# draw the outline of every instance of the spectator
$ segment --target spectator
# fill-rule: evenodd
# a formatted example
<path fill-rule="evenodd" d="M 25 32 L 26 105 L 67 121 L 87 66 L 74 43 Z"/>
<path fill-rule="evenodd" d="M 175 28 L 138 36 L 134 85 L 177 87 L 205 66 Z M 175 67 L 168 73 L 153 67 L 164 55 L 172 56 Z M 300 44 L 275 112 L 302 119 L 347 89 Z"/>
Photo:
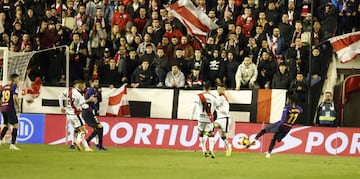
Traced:
<path fill-rule="evenodd" d="M 149 61 L 145 59 L 145 60 L 142 61 L 141 65 L 137 68 L 135 70 L 132 75 L 131 83 L 131 87 L 135 88 L 140 87 L 150 87 L 153 79 L 153 76 L 151 71 L 149 67 Z"/>
<path fill-rule="evenodd" d="M 200 67 L 200 76 L 202 80 L 206 81 L 208 80 L 209 68 L 209 63 L 208 59 L 203 58 L 202 54 L 200 49 L 195 49 L 194 58 L 189 61 L 189 66 L 193 68 L 198 67 Z"/>
<path fill-rule="evenodd" d="M 183 33 L 177 29 L 173 29 L 173 27 L 171 23 L 167 21 L 165 23 L 165 32 L 163 36 L 168 38 L 169 40 L 173 37 L 175 36 L 178 37 L 182 37 L 183 35 Z"/>
<path fill-rule="evenodd" d="M 134 18 L 133 23 L 137 28 L 140 33 L 142 33 L 144 30 L 146 24 L 148 20 L 146 12 L 146 8 L 144 7 L 140 7 L 139 10 L 139 16 L 136 18 Z"/>
<path fill-rule="evenodd" d="M 86 45 L 80 41 L 80 36 L 78 33 L 74 33 L 72 36 L 73 41 L 71 43 L 69 47 L 70 63 L 70 81 L 79 80 L 81 79 L 82 80 L 84 79 L 83 72 L 84 74 L 83 70 L 85 66 L 86 62 L 86 58 L 87 54 Z"/>
<path fill-rule="evenodd" d="M 318 48 L 313 48 L 312 51 L 312 57 L 311 61 L 312 65 L 311 66 L 312 68 L 310 78 L 308 73 L 307 80 L 308 81 L 309 81 L 311 77 L 310 86 L 312 86 L 316 84 L 322 80 L 325 76 L 324 67 L 322 66 L 325 66 L 321 64 L 322 58 L 321 60 L 320 49 Z"/>
<path fill-rule="evenodd" d="M 236 88 L 236 84 L 235 77 L 238 67 L 240 63 L 234 59 L 234 56 L 232 52 L 230 50 L 227 54 L 227 58 L 224 60 L 225 62 L 223 67 L 220 73 L 221 73 L 221 76 L 225 83 L 228 89 L 232 89 Z"/>
<path fill-rule="evenodd" d="M 292 78 L 293 80 L 295 77 L 297 72 L 301 71 L 302 73 L 307 74 L 308 70 L 308 58 L 309 54 L 308 47 L 303 46 L 302 41 L 301 43 L 301 38 L 296 38 L 294 45 L 290 47 L 287 53 L 285 62 L 286 62 L 289 68 L 289 71 Z"/>
<path fill-rule="evenodd" d="M 280 12 L 278 10 L 274 1 L 269 1 L 268 4 L 266 11 L 265 9 L 265 14 L 266 14 L 269 25 L 270 32 L 276 27 L 277 27 L 280 20 Z"/>
<path fill-rule="evenodd" d="M 262 27 L 260 26 L 256 26 L 255 28 L 255 32 L 254 37 L 256 42 L 258 46 L 261 46 L 263 40 L 267 41 L 267 36 L 265 32 L 264 32 Z"/>
<path fill-rule="evenodd" d="M 185 83 L 185 77 L 183 73 L 179 68 L 177 64 L 173 64 L 171 67 L 171 71 L 168 72 L 165 79 L 165 85 L 166 87 L 175 88 L 180 88 L 184 87 Z"/>
<path fill-rule="evenodd" d="M 125 11 L 125 6 L 124 4 L 120 2 L 116 8 L 114 13 L 113 13 L 111 26 L 113 29 L 114 25 L 118 25 L 120 31 L 124 31 L 126 29 L 126 25 L 129 21 L 130 23 L 130 15 L 126 12 Z"/>
<path fill-rule="evenodd" d="M 214 37 L 214 44 L 220 47 L 221 45 L 222 47 L 225 42 L 226 40 L 226 35 L 224 33 L 224 28 L 221 26 L 219 26 L 216 30 L 216 32 L 213 37 Z"/>
<path fill-rule="evenodd" d="M 118 25 L 114 25 L 111 29 L 107 36 L 108 38 L 105 39 L 109 39 L 112 44 L 111 45 L 112 49 L 116 50 L 114 51 L 118 50 L 120 45 L 121 45 L 120 42 L 121 36 L 122 38 L 121 32 Z"/>
<path fill-rule="evenodd" d="M 89 55 L 90 56 L 94 55 L 92 53 L 95 49 L 99 47 L 101 40 L 102 39 L 106 39 L 107 35 L 106 29 L 103 29 L 101 26 L 100 22 L 96 22 L 95 24 L 90 31 L 88 45 L 87 43 Z"/>
<path fill-rule="evenodd" d="M 151 35 L 147 33 L 144 36 L 144 41 L 138 45 L 137 49 L 137 53 L 141 56 L 145 54 L 146 48 L 149 44 L 151 46 L 153 51 L 155 51 L 156 47 L 155 48 L 155 44 L 152 43 L 151 39 Z"/>
<path fill-rule="evenodd" d="M 155 49 L 152 43 L 147 43 L 149 44 L 146 44 L 145 50 L 143 55 L 140 58 L 141 63 L 145 59 L 149 61 L 149 64 L 153 64 L 152 63 L 156 55 L 155 54 Z"/>
<path fill-rule="evenodd" d="M 125 7 L 127 7 L 127 11 L 130 15 L 130 18 L 132 22 L 135 18 L 139 17 L 139 11 L 141 6 L 140 5 L 139 0 L 133 0 Z"/>
<path fill-rule="evenodd" d="M 258 85 L 263 89 L 269 89 L 272 81 L 273 76 L 276 70 L 276 65 L 272 59 L 272 58 L 269 53 L 269 52 L 264 51 L 262 54 L 262 57 L 258 65 L 258 70 L 259 74 L 257 80 Z"/>
<path fill-rule="evenodd" d="M 86 5 L 82 3 L 80 4 L 79 4 L 77 16 L 76 14 L 75 19 L 75 25 L 74 25 L 75 27 L 85 25 L 85 29 L 88 30 L 89 30 L 90 26 L 90 19 L 91 19 L 87 13 L 86 12 L 87 8 L 86 10 Z"/>
<path fill-rule="evenodd" d="M 129 54 L 125 59 L 125 60 L 122 71 L 121 78 L 122 76 L 121 82 L 126 82 L 130 83 L 131 81 L 131 77 L 135 69 L 141 64 L 136 52 L 134 48 L 130 48 L 129 50 Z"/>
<path fill-rule="evenodd" d="M 188 66 L 188 60 L 185 60 L 184 57 L 184 52 L 182 48 L 179 48 L 175 49 L 175 57 L 171 62 L 171 64 L 177 64 L 178 67 L 181 72 L 183 72 L 184 76 L 186 77 L 188 76 L 190 72 L 190 68 Z"/>
<path fill-rule="evenodd" d="M 116 63 L 114 59 L 111 59 L 108 64 L 104 65 L 102 69 L 100 69 L 99 78 L 100 76 L 99 82 L 100 80 L 101 86 L 106 86 L 110 88 L 112 88 L 116 87 L 116 88 L 120 87 L 121 81 L 121 75 L 116 67 Z"/>
<path fill-rule="evenodd" d="M 272 81 L 271 88 L 274 89 L 284 89 L 288 90 L 290 86 L 291 80 L 291 78 L 289 72 L 288 72 L 286 64 L 283 62 L 279 64 L 278 69 L 279 69 L 274 75 Z"/>
<path fill-rule="evenodd" d="M 224 64 L 223 58 L 222 60 L 219 55 L 219 51 L 218 49 L 214 49 L 212 52 L 212 56 L 209 59 L 209 74 L 208 78 L 210 82 L 212 87 L 215 87 L 222 83 L 221 75 L 220 73 L 221 69 Z"/>
<path fill-rule="evenodd" d="M 249 56 L 245 57 L 243 62 L 238 67 L 235 75 L 236 85 L 236 90 L 240 90 L 240 88 L 253 88 L 258 75 L 258 71 L 256 65 L 252 63 L 252 60 Z"/>
<path fill-rule="evenodd" d="M 300 72 L 298 72 L 296 76 L 296 79 L 293 80 L 290 85 L 289 92 L 292 92 L 290 93 L 298 95 L 299 99 L 299 102 L 303 103 L 306 102 L 306 98 L 308 90 L 308 87 L 307 82 L 304 77 L 304 75 Z"/>
<path fill-rule="evenodd" d="M 323 102 L 319 105 L 318 110 L 318 123 L 320 126 L 331 127 L 335 127 L 336 125 L 337 114 L 334 103 L 333 98 L 333 96 L 331 92 L 327 91 L 325 93 Z"/>
<path fill-rule="evenodd" d="M 244 9 L 244 14 L 241 14 L 243 15 L 237 17 L 236 21 L 236 25 L 239 26 L 241 26 L 242 30 L 242 33 L 248 38 L 250 37 L 252 28 L 253 28 L 255 21 L 255 20 L 251 13 L 251 9 L 247 7 L 247 8 Z"/>
<path fill-rule="evenodd" d="M 337 28 L 337 17 L 338 19 L 336 7 L 332 4 L 331 3 L 327 3 L 319 6 L 318 9 L 319 17 L 318 15 L 320 22 L 321 20 L 322 29 L 324 32 L 325 39 L 332 37 L 335 33 Z"/>
<path fill-rule="evenodd" d="M 279 28 L 275 28 L 274 27 L 272 36 L 268 36 L 268 42 L 270 51 L 271 50 L 274 60 L 275 63 L 278 64 L 283 60 L 283 56 L 287 48 L 285 45 L 285 40 L 280 34 L 280 30 Z"/>
<path fill-rule="evenodd" d="M 193 66 L 191 70 L 191 74 L 187 77 L 186 82 L 185 88 L 197 89 L 201 89 L 203 85 L 203 80 L 200 75 L 200 66 Z"/>
<path fill-rule="evenodd" d="M 163 87 L 164 85 L 166 75 L 167 71 L 167 61 L 168 61 L 165 55 L 164 50 L 162 47 L 158 47 L 157 52 L 157 54 L 154 60 L 151 65 L 151 69 L 152 67 L 155 71 L 155 72 L 157 79 L 158 82 L 156 86 L 159 87 Z"/>
<path fill-rule="evenodd" d="M 158 19 L 153 19 L 152 25 L 153 29 L 153 37 L 152 39 L 154 43 L 156 46 L 160 44 L 158 43 L 161 43 L 161 39 L 162 39 L 164 33 L 164 29 L 162 28 Z"/>
<path fill-rule="evenodd" d="M 25 26 L 27 30 L 27 31 L 30 35 L 30 37 L 34 37 L 36 35 L 36 31 L 39 24 L 39 20 L 34 14 L 34 13 L 33 9 L 29 8 L 27 11 L 26 17 L 25 20 Z"/>
<path fill-rule="evenodd" d="M 292 25 L 289 24 L 289 15 L 285 13 L 282 16 L 281 21 L 278 26 L 280 31 L 280 35 L 284 38 L 286 48 L 287 47 L 291 46 L 290 45 L 291 39 L 291 33 L 293 32 L 293 28 Z"/>
<path fill-rule="evenodd" d="M 299 11 L 300 10 L 297 10 L 295 6 L 295 2 L 293 1 L 289 1 L 287 7 L 287 9 L 285 10 L 283 14 L 287 14 L 288 18 L 288 23 L 292 26 L 294 25 L 296 21 L 301 19 L 301 15 Z"/>
<path fill-rule="evenodd" d="M 261 11 L 263 12 L 259 12 L 258 18 L 256 22 L 255 23 L 255 27 L 259 26 L 261 27 L 263 32 L 265 33 L 269 33 L 269 25 L 267 19 L 266 21 L 266 16 L 265 12 Z"/>
<path fill-rule="evenodd" d="M 249 56 L 252 60 L 252 61 L 256 66 L 257 62 L 257 56 L 259 52 L 260 49 L 259 48 L 257 45 L 254 37 L 250 37 L 248 40 L 248 44 L 247 45 L 244 49 L 244 53 L 243 55 L 244 57 Z"/>
<path fill-rule="evenodd" d="M 184 50 L 184 58 L 185 60 L 189 60 L 193 58 L 194 56 L 194 50 L 192 46 L 190 45 L 189 40 L 187 36 L 182 36 L 181 39 L 180 44 L 180 48 Z"/>

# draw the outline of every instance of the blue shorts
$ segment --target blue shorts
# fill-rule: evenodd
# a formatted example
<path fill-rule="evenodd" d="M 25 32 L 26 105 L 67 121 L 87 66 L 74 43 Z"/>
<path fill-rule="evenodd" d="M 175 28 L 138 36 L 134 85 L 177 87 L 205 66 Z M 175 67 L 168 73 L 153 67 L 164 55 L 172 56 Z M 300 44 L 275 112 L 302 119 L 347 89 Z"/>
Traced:
<path fill-rule="evenodd" d="M 2 112 L 5 126 L 6 124 L 10 124 L 13 125 L 18 123 L 18 118 L 16 114 L 15 110 L 11 110 L 11 111 Z"/>

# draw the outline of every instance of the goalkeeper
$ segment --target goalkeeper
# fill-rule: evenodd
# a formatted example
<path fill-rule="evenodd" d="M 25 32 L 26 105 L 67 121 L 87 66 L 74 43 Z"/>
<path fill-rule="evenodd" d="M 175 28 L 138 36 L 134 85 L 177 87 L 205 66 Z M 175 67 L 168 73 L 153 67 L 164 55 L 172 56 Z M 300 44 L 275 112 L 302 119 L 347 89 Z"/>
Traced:
<path fill-rule="evenodd" d="M 85 99 L 87 100 L 92 97 L 96 99 L 97 100 L 88 102 L 89 108 L 85 110 L 83 110 L 82 115 L 85 121 L 89 126 L 93 128 L 93 130 L 86 140 L 88 144 L 95 136 L 95 140 L 96 148 L 99 150 L 107 150 L 107 149 L 103 147 L 103 127 L 96 116 L 98 115 L 98 105 L 97 105 L 101 100 L 102 99 L 101 95 L 101 91 L 97 90 L 99 89 L 99 80 L 94 78 L 89 80 L 90 87 L 87 90 L 85 94 Z"/>

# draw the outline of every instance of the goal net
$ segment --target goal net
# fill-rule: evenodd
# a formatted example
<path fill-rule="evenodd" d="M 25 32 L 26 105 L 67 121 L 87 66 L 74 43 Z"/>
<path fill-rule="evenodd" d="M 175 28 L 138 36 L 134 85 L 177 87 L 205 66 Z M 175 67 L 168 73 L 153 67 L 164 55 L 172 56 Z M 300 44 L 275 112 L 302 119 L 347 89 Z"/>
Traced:
<path fill-rule="evenodd" d="M 40 53 L 61 48 L 66 48 L 65 54 L 66 58 L 66 74 L 67 78 L 66 86 L 68 86 L 68 82 L 69 70 L 68 71 L 69 62 L 68 47 L 64 45 L 65 46 L 59 46 L 52 48 L 29 52 L 10 52 L 7 47 L 0 47 L 0 85 L 3 86 L 9 83 L 9 79 L 11 74 L 19 74 L 19 82 L 18 86 L 19 96 L 20 99 L 26 98 L 28 87 L 29 89 L 29 79 L 27 76 L 28 67 L 31 60 L 34 55 Z M 9 141 L 6 139 L 12 136 L 8 134 L 5 137 L 5 141 Z M 2 120 L 0 120 L 0 128 L 2 128 Z"/>
<path fill-rule="evenodd" d="M 27 52 L 10 52 L 7 47 L 0 47 L 0 66 L 2 67 L 0 73 L 1 82 L 0 84 L 3 85 L 10 83 L 8 82 L 10 75 L 15 73 L 19 75 L 19 92 L 23 93 L 18 97 L 22 97 L 22 96 L 26 94 L 26 90 L 27 86 L 26 82 L 27 80 L 27 72 L 29 63 L 32 58 L 35 54 L 42 53 L 48 51 L 66 47 L 68 49 L 67 46 L 58 46 L 56 47 L 37 51 Z M 66 61 L 68 61 L 68 50 L 67 50 L 66 51 Z M 65 75 L 68 76 L 68 74 Z M 24 93 L 25 90 L 25 94 Z"/>

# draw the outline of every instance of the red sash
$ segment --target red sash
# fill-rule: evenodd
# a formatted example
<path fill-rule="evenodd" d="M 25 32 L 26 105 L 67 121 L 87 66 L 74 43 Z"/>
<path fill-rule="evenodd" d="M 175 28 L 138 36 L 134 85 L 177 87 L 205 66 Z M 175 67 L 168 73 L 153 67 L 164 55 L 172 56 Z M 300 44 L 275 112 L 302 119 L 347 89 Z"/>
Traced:
<path fill-rule="evenodd" d="M 201 110 L 206 111 L 207 115 L 210 117 L 210 121 L 213 122 L 214 122 L 214 118 L 211 112 L 211 106 L 208 106 L 208 104 L 206 100 L 206 99 L 203 94 L 198 94 L 198 95 L 203 106 L 203 109 Z"/>
<path fill-rule="evenodd" d="M 81 113 L 81 111 L 77 110 L 73 103 L 72 96 L 72 88 L 70 87 L 68 91 L 70 103 L 71 107 L 74 109 L 74 113 L 77 115 Z"/>

